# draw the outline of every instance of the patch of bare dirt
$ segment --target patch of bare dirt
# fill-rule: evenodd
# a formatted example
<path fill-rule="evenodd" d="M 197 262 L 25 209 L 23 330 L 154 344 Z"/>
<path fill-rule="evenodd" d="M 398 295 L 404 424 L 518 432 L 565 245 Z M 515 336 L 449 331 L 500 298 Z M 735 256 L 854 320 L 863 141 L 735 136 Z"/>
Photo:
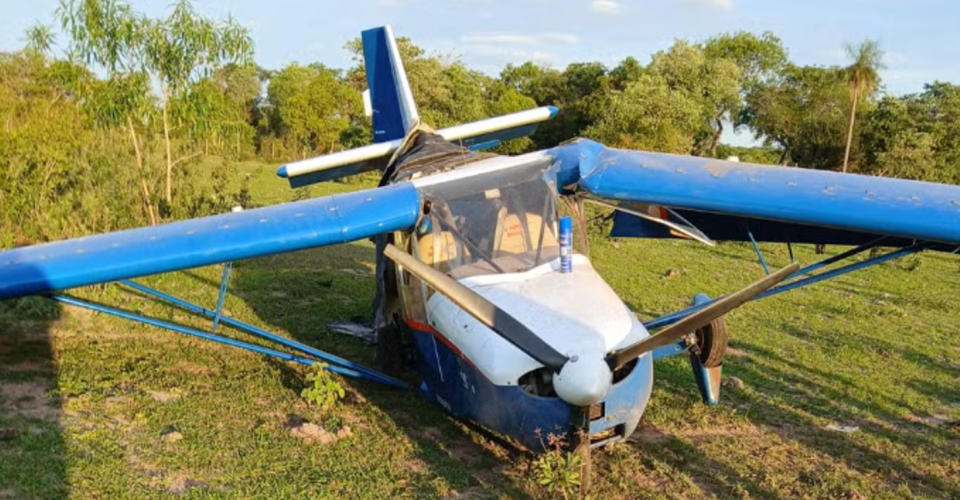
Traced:
<path fill-rule="evenodd" d="M 732 388 L 734 389 L 741 390 L 745 388 L 745 384 L 742 380 L 737 377 L 730 376 L 722 379 L 721 384 L 722 387 Z"/>
<path fill-rule="evenodd" d="M 217 368 L 211 367 L 184 361 L 166 370 L 167 373 L 176 373 L 194 376 L 214 376 L 219 374 L 220 370 Z"/>
<path fill-rule="evenodd" d="M 953 428 L 960 429 L 960 421 L 956 420 L 944 415 L 931 415 L 925 416 L 909 415 L 904 419 L 913 423 L 918 423 L 927 425 L 931 427 L 944 428 Z"/>
<path fill-rule="evenodd" d="M 168 480 L 167 491 L 173 494 L 178 495 L 185 493 L 194 488 L 206 488 L 207 484 L 204 482 L 180 475 L 169 476 Z"/>
<path fill-rule="evenodd" d="M 746 351 L 729 346 L 725 352 L 725 356 L 727 356 L 735 358 L 739 358 L 748 357 L 749 353 Z"/>
<path fill-rule="evenodd" d="M 132 399 L 127 396 L 110 396 L 103 400 L 104 404 L 114 406 L 124 406 L 128 405 L 132 403 Z"/>
<path fill-rule="evenodd" d="M 48 395 L 48 381 L 35 379 L 24 382 L 6 382 L 0 383 L 0 395 L 2 399 L 0 403 L 5 410 L 25 417 L 38 419 L 50 422 L 56 422 L 60 416 L 59 400 Z"/>
<path fill-rule="evenodd" d="M 333 443 L 339 440 L 352 437 L 353 433 L 349 426 L 343 426 L 335 432 L 330 431 L 317 424 L 307 421 L 298 415 L 294 414 L 289 414 L 285 425 L 293 436 L 301 439 L 307 442 L 325 444 Z"/>
<path fill-rule="evenodd" d="M 329 444 L 352 436 L 352 432 L 349 426 L 344 426 L 334 433 L 327 430 L 316 424 L 307 422 L 290 429 L 292 435 L 309 442 L 317 442 L 321 444 Z"/>
<path fill-rule="evenodd" d="M 163 403 L 169 403 L 177 400 L 181 398 L 181 394 L 176 393 L 172 393 L 160 391 L 145 391 L 151 398 L 158 402 Z"/>
<path fill-rule="evenodd" d="M 446 500 L 494 500 L 500 497 L 497 494 L 493 493 L 482 487 L 472 487 L 462 491 L 451 489 L 443 498 Z"/>
<path fill-rule="evenodd" d="M 2 367 L 3 371 L 10 373 L 39 372 L 47 372 L 52 371 L 52 367 L 49 362 L 31 361 L 23 361 L 18 363 L 6 365 Z"/>
<path fill-rule="evenodd" d="M 165 430 L 161 433 L 161 440 L 168 443 L 175 443 L 181 441 L 183 438 L 183 434 L 173 428 Z"/>
<path fill-rule="evenodd" d="M 739 437 L 758 436 L 764 433 L 761 429 L 752 425 L 742 426 L 719 426 L 677 431 L 665 431 L 650 425 L 642 425 L 625 441 L 632 443 L 663 443 L 675 438 L 682 439 L 690 439 L 724 437 Z"/>

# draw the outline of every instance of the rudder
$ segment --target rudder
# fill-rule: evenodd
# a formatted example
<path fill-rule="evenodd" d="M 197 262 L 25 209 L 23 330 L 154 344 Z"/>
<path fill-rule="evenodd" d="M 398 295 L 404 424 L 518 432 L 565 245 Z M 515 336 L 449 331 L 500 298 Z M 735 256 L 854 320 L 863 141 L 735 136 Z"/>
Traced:
<path fill-rule="evenodd" d="M 386 142 L 401 138 L 419 122 L 419 117 L 395 39 L 389 25 L 362 31 L 362 38 L 365 66 L 372 110 L 373 139 L 375 143 Z"/>

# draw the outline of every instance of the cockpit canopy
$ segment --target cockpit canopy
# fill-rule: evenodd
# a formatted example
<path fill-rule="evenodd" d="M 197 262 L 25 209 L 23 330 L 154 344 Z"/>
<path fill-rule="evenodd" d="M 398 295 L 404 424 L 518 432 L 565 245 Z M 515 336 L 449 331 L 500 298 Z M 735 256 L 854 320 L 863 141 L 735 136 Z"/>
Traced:
<path fill-rule="evenodd" d="M 458 279 L 483 274 L 523 272 L 558 258 L 556 188 L 546 175 L 551 162 L 549 157 L 532 161 L 526 165 L 470 176 L 457 181 L 424 187 L 425 213 L 416 229 L 415 253 L 424 262 Z"/>

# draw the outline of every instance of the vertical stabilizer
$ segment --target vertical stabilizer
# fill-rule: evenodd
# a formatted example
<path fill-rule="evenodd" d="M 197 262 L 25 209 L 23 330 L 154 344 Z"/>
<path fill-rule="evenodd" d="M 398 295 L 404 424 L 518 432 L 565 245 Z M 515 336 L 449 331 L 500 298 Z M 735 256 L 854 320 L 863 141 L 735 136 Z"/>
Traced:
<path fill-rule="evenodd" d="M 418 113 L 394 37 L 390 26 L 386 26 L 363 31 L 362 38 L 365 66 L 372 110 L 373 139 L 375 143 L 386 142 L 401 138 L 420 121 Z"/>

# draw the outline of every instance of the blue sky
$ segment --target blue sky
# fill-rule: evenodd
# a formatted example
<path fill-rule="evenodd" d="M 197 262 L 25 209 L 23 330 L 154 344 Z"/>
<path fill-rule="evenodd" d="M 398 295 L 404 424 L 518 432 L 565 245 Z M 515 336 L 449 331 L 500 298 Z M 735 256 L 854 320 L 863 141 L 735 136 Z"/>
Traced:
<path fill-rule="evenodd" d="M 231 14 L 252 30 L 259 64 L 273 69 L 291 62 L 321 62 L 338 68 L 352 64 L 342 45 L 368 27 L 390 23 L 398 36 L 407 36 L 428 50 L 459 55 L 469 66 L 494 74 L 506 63 L 534 60 L 559 67 L 574 61 L 600 61 L 611 67 L 628 54 L 646 63 L 652 53 L 669 46 L 675 38 L 699 40 L 723 31 L 772 31 L 782 38 L 794 61 L 801 64 L 845 64 L 844 44 L 868 38 L 877 39 L 886 53 L 885 90 L 897 94 L 921 91 L 923 83 L 938 80 L 960 83 L 960 2 L 952 0 L 462 0 L 360 0 L 338 1 L 276 0 L 196 0 L 196 8 L 205 15 L 224 16 Z M 4 0 L 0 20 L 0 50 L 14 50 L 22 46 L 24 29 L 38 21 L 52 24 L 58 0 Z M 172 0 L 133 0 L 134 9 L 155 16 L 165 14 Z"/>

